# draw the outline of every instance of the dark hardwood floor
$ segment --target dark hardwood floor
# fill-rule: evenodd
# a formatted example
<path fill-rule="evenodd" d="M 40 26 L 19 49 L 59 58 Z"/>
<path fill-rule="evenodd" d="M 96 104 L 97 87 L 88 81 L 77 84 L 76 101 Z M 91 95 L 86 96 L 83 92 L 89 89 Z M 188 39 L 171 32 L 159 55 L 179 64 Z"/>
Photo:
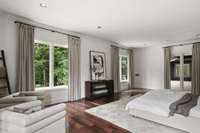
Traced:
<path fill-rule="evenodd" d="M 115 125 L 102 119 L 89 114 L 83 111 L 85 110 L 94 107 L 111 102 L 118 100 L 125 95 L 135 95 L 143 92 L 139 92 L 135 91 L 137 92 L 118 93 L 113 96 L 107 97 L 102 98 L 94 100 L 78 100 L 80 101 L 66 103 L 67 108 L 67 116 L 69 127 L 68 132 L 71 133 L 130 133 L 130 132 Z"/>

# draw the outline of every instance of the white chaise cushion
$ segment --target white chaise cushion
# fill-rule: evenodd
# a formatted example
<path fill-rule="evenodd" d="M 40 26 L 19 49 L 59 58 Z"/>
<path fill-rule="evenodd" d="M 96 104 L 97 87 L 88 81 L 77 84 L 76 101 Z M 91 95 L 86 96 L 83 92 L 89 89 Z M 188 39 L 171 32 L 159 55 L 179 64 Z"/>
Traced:
<path fill-rule="evenodd" d="M 8 96 L 0 99 L 0 104 L 11 104 L 15 103 L 28 102 L 32 101 L 37 100 L 37 97 L 35 96 L 31 96 L 27 97 L 23 96 L 17 97 Z"/>
<path fill-rule="evenodd" d="M 29 126 L 35 123 L 45 119 L 60 112 L 65 111 L 65 109 L 66 105 L 64 104 L 60 104 L 58 105 L 54 105 L 56 106 L 49 107 L 40 111 L 33 113 L 29 115 L 23 114 L 18 113 L 7 110 L 0 112 L 0 121 L 6 122 L 12 124 L 19 126 L 20 126 L 24 127 Z"/>
<path fill-rule="evenodd" d="M 65 117 L 66 113 L 67 112 L 63 111 L 52 115 L 45 119 L 41 119 L 43 120 L 36 122 L 38 123 L 34 123 L 31 125 L 25 126 L 27 127 L 17 125 L 4 122 L 0 122 L 0 129 L 6 132 L 11 133 L 34 133 L 38 131 L 43 128 L 44 128 L 49 125 Z"/>
<path fill-rule="evenodd" d="M 43 103 L 39 100 L 35 100 L 37 101 L 33 101 L 21 104 L 13 106 L 8 108 L 8 110 L 12 111 L 14 108 L 21 108 L 28 109 L 34 107 L 43 105 L 41 104 Z"/>

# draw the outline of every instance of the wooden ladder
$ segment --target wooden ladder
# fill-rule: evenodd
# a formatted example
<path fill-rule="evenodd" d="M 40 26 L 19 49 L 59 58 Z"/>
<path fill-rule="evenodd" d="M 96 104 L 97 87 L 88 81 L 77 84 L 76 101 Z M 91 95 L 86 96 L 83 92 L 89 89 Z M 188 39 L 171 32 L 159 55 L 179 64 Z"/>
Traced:
<path fill-rule="evenodd" d="M 7 69 L 5 57 L 5 54 L 3 50 L 1 50 L 0 62 L 1 61 L 2 61 L 2 65 L 0 67 L 1 71 L 0 69 L 0 98 L 9 95 L 7 94 L 11 94 L 10 84 L 9 81 Z"/>

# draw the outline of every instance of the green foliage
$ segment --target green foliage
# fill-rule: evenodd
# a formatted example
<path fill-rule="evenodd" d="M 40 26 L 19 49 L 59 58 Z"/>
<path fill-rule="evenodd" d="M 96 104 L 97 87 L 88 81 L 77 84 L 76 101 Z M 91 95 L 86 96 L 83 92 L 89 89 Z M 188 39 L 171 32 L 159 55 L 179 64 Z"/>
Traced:
<path fill-rule="evenodd" d="M 122 57 L 121 61 L 122 65 L 122 75 L 127 75 L 128 69 L 128 58 L 126 57 Z"/>
<path fill-rule="evenodd" d="M 49 85 L 49 46 L 42 44 L 37 43 L 37 44 L 34 45 L 34 49 L 35 51 L 34 55 L 35 59 L 34 58 L 35 74 L 35 83 L 36 87 L 50 86 Z"/>
<path fill-rule="evenodd" d="M 69 68 L 68 64 L 69 66 L 68 55 L 68 49 L 59 47 L 55 47 L 54 50 L 54 86 L 63 85 L 68 85 L 69 78 L 68 74 L 69 76 Z"/>
<path fill-rule="evenodd" d="M 34 46 L 35 54 L 34 60 L 35 70 L 35 83 L 36 87 L 45 87 L 49 86 L 49 60 L 50 62 L 49 55 L 49 45 L 44 44 L 40 43 L 36 43 Z M 53 72 L 54 80 L 54 86 L 64 85 L 68 85 L 69 79 L 69 69 L 68 50 L 67 48 L 57 47 L 53 47 L 54 53 L 54 68 Z"/>

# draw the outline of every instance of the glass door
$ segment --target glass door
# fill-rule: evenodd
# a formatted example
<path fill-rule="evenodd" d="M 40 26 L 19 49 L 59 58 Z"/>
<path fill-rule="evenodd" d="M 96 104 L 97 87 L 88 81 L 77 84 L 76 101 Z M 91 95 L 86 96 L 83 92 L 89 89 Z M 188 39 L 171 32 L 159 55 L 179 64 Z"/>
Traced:
<path fill-rule="evenodd" d="M 192 55 L 184 55 L 184 59 L 183 57 L 184 61 L 183 68 L 183 73 L 184 79 L 183 84 L 184 88 L 182 89 L 187 90 L 191 90 L 191 81 L 192 67 Z"/>
<path fill-rule="evenodd" d="M 180 83 L 180 56 L 173 56 L 175 57 L 171 57 L 170 66 L 171 64 L 171 88 L 174 89 L 180 89 L 181 88 Z"/>
<path fill-rule="evenodd" d="M 171 67 L 171 87 L 172 89 L 185 90 L 191 90 L 191 80 L 192 64 L 192 56 L 190 55 L 185 55 L 183 54 L 179 56 L 175 56 L 171 58 L 171 63 L 170 61 Z"/>

